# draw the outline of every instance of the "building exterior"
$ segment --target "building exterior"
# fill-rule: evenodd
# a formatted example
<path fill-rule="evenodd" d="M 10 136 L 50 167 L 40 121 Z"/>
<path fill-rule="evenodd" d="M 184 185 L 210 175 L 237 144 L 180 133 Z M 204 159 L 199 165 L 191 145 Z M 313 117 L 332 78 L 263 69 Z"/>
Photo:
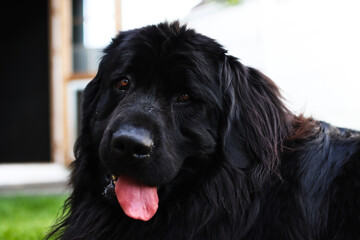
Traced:
<path fill-rule="evenodd" d="M 358 10 L 360 6 L 358 0 L 348 0 L 341 2 L 334 0 L 250 0 L 236 1 L 239 5 L 232 5 L 211 1 L 187 0 L 178 1 L 179 6 L 166 0 L 143 1 L 139 0 L 51 0 L 25 1 L 21 3 L 5 0 L 0 8 L 3 27 L 2 62 L 0 66 L 0 163 L 56 163 L 67 167 L 73 160 L 73 146 L 81 124 L 80 106 L 82 89 L 95 76 L 102 49 L 120 29 L 158 22 L 162 19 L 173 20 L 180 11 L 180 6 L 186 6 L 177 17 L 198 31 L 216 39 L 228 49 L 230 53 L 240 58 L 243 63 L 262 70 L 279 85 L 288 99 L 291 110 L 299 111 L 344 127 L 359 128 L 360 112 L 353 109 L 358 109 L 360 101 L 357 93 L 359 85 L 357 68 L 360 51 L 358 43 L 360 39 Z M 154 5 L 152 18 L 145 16 L 152 4 Z M 167 16 L 172 8 L 175 16 Z M 319 93 L 318 88 L 326 89 Z"/>

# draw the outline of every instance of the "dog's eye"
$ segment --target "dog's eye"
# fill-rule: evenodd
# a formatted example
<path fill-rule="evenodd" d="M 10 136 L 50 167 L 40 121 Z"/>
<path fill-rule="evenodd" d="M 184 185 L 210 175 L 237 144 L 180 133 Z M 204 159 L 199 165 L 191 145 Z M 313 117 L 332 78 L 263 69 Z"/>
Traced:
<path fill-rule="evenodd" d="M 180 95 L 180 96 L 177 100 L 178 104 L 179 103 L 189 102 L 191 99 L 191 97 L 189 95 L 184 93 L 185 94 Z"/>
<path fill-rule="evenodd" d="M 116 89 L 121 90 L 127 90 L 129 87 L 129 80 L 126 78 L 124 78 L 120 80 L 116 83 L 116 86 L 115 84 Z"/>

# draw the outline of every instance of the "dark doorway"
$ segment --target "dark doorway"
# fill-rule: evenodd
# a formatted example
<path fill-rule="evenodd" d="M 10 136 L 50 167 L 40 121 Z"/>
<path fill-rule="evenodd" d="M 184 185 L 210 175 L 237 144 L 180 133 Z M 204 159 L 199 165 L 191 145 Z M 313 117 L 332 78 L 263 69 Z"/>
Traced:
<path fill-rule="evenodd" d="M 26 1 L 3 0 L 0 4 L 1 40 L 0 91 L 0 163 L 9 162 L 9 163 L 24 162 L 50 162 L 50 122 L 49 69 L 49 33 L 48 0 Z"/>

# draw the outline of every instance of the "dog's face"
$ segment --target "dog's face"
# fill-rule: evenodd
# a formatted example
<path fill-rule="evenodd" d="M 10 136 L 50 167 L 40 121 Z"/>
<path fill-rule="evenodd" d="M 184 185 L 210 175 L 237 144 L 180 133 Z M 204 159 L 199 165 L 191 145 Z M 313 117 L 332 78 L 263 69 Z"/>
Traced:
<path fill-rule="evenodd" d="M 148 220 L 156 213 L 158 200 L 157 189 L 167 189 L 178 191 L 174 186 L 180 186 L 184 189 L 196 183 L 198 178 L 203 174 L 211 178 L 210 172 L 224 162 L 239 170 L 253 165 L 252 178 L 266 179 L 266 173 L 277 167 L 277 148 L 286 133 L 284 105 L 280 101 L 277 89 L 270 80 L 254 69 L 244 67 L 233 57 L 226 55 L 226 51 L 213 40 L 176 24 L 161 24 L 120 33 L 106 49 L 96 77 L 89 83 L 84 92 L 83 113 L 83 128 L 78 147 L 77 165 L 72 183 L 79 189 L 84 189 L 88 182 L 97 179 L 98 185 L 91 187 L 92 191 L 101 188 L 107 192 L 115 192 L 119 203 L 127 215 L 137 219 Z M 135 205 L 145 207 L 151 211 L 133 214 L 139 210 Z M 108 191 L 109 185 L 114 191 Z M 140 194 L 143 198 L 134 198 Z"/>
<path fill-rule="evenodd" d="M 175 29 L 178 33 L 161 33 L 162 29 L 153 27 L 121 33 L 105 51 L 105 55 L 100 65 L 98 75 L 88 87 L 85 93 L 91 91 L 92 85 L 96 84 L 98 89 L 93 103 L 95 111 L 91 121 L 91 133 L 95 143 L 99 146 L 100 159 L 109 174 L 117 176 L 128 176 L 146 185 L 158 187 L 171 181 L 179 172 L 185 161 L 192 161 L 189 159 L 206 160 L 209 155 L 215 152 L 218 139 L 218 130 L 221 116 L 220 114 L 222 105 L 219 66 L 219 60 L 224 57 L 224 50 L 213 41 L 191 31 Z"/>

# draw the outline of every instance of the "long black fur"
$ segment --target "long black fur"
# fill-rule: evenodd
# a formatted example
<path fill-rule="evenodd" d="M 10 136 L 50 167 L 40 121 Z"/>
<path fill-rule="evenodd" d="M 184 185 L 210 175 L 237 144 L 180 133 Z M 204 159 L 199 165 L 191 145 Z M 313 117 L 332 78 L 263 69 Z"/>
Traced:
<path fill-rule="evenodd" d="M 48 237 L 58 239 L 208 239 L 277 239 L 327 239 L 360 239 L 360 132 L 334 127 L 326 123 L 292 114 L 283 104 L 279 91 L 272 81 L 257 70 L 241 64 L 213 40 L 175 22 L 146 27 L 120 33 L 105 50 L 97 75 L 85 89 L 83 107 L 83 127 L 75 149 L 76 160 L 72 165 L 71 185 L 74 189 L 65 206 L 65 213 Z M 131 219 L 124 214 L 116 199 L 109 174 L 127 175 L 145 184 L 158 187 L 159 208 L 155 216 L 147 222 Z M 156 144 L 150 161 L 133 164 L 113 156 L 108 138 L 124 123 L 150 130 Z M 129 79 L 131 86 L 127 89 L 119 90 L 114 87 L 121 78 Z M 179 101 L 178 97 L 185 93 L 192 98 L 188 101 Z"/>

